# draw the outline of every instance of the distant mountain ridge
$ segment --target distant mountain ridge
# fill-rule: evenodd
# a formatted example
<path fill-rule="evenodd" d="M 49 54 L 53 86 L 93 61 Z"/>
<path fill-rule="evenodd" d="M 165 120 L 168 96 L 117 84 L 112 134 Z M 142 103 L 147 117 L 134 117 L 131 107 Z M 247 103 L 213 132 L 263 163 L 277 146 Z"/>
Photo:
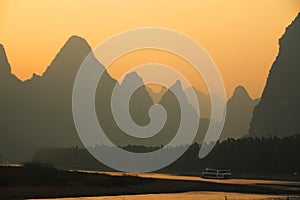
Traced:
<path fill-rule="evenodd" d="M 78 146 L 82 146 L 74 125 L 72 113 L 72 90 L 76 74 L 82 62 L 92 50 L 86 40 L 77 36 L 71 36 L 53 60 L 42 76 L 35 75 L 29 80 L 22 82 L 11 74 L 10 66 L 5 53 L 4 47 L 0 45 L 0 91 L 1 95 L 0 104 L 0 123 L 1 127 L 0 138 L 0 153 L 3 158 L 12 162 L 17 162 L 29 160 L 36 151 L 43 148 L 54 148 Z M 122 83 L 119 83 L 106 72 L 105 72 L 98 85 L 96 96 L 96 112 L 101 126 L 110 140 L 118 146 L 135 145 L 164 145 L 169 143 L 177 131 L 180 120 L 180 109 L 178 101 L 174 95 L 170 90 L 171 88 L 177 91 L 183 101 L 183 106 L 190 114 L 190 116 L 199 117 L 193 106 L 186 97 L 188 91 L 194 89 L 200 103 L 201 115 L 198 132 L 194 142 L 201 143 L 205 135 L 210 120 L 202 117 L 210 117 L 210 97 L 194 88 L 183 89 L 179 80 L 169 88 L 163 88 L 160 94 L 156 96 L 155 102 L 151 97 L 152 93 L 145 85 L 136 90 L 130 100 L 130 113 L 133 120 L 138 124 L 144 126 L 151 122 L 148 114 L 148 110 L 154 103 L 158 103 L 165 107 L 168 117 L 165 126 L 158 134 L 150 138 L 144 139 L 139 139 L 129 136 L 120 130 L 113 118 L 111 109 L 111 101 L 112 91 L 114 87 L 125 88 L 132 84 L 138 83 L 143 84 L 142 78 L 135 72 L 127 74 Z M 248 128 L 248 124 L 244 122 L 242 127 L 234 131 L 234 123 L 232 120 L 242 121 L 249 118 L 248 114 L 251 109 L 246 106 L 248 110 L 241 114 L 225 122 L 233 125 L 224 126 L 226 131 L 222 133 L 221 139 L 225 139 L 229 137 L 238 137 L 244 135 L 244 130 Z M 228 113 L 235 113 L 236 110 L 245 110 L 238 105 L 244 105 L 244 102 L 233 101 L 233 110 Z M 253 102 L 247 98 L 241 98 L 241 101 L 245 101 L 247 105 Z M 123 99 L 116 100 L 121 104 Z M 98 67 L 103 67 L 100 62 Z"/>
<path fill-rule="evenodd" d="M 15 76 L 10 73 L 10 67 L 2 45 L 0 49 L 0 75 L 1 79 L 0 90 L 1 94 L 0 105 L 1 132 L 0 133 L 0 153 L 3 158 L 12 162 L 16 162 L 28 160 L 38 150 L 42 148 L 68 147 L 75 146 L 82 146 L 81 142 L 76 132 L 73 120 L 72 111 L 72 90 L 76 74 L 82 62 L 91 51 L 90 47 L 84 39 L 77 36 L 71 36 L 59 52 L 45 72 L 42 76 L 34 75 L 31 79 L 24 82 L 19 81 Z M 120 145 L 126 144 L 119 135 L 126 136 L 120 130 L 113 127 L 115 126 L 110 107 L 110 100 L 113 87 L 118 83 L 105 71 L 98 87 L 96 97 L 97 101 L 96 106 L 98 117 L 104 129 L 110 132 L 110 136 L 113 141 Z M 142 104 L 139 101 L 152 105 L 152 99 L 146 95 L 147 91 L 141 87 L 132 99 L 131 108 L 137 116 L 140 123 L 148 119 L 148 114 L 144 110 L 148 107 Z M 142 100 L 138 97 L 140 92 L 144 94 Z M 99 62 L 99 67 L 103 67 Z"/>
<path fill-rule="evenodd" d="M 246 89 L 242 86 L 237 86 L 233 94 L 227 103 L 227 110 L 226 119 L 220 140 L 224 140 L 228 138 L 232 138 L 237 139 L 245 136 L 248 135 L 248 131 L 249 129 L 253 111 L 255 106 L 257 105 L 260 100 L 261 99 L 252 99 L 249 95 Z"/>
<path fill-rule="evenodd" d="M 89 46 L 82 38 L 72 36 L 65 44 L 42 76 L 33 75 L 32 78 L 22 83 L 18 80 L 8 81 L 7 79 L 14 76 L 10 73 L 1 75 L 1 85 L 8 89 L 4 93 L 0 101 L 0 107 L 4 108 L 8 105 L 10 109 L 0 113 L 1 117 L 0 152 L 5 159 L 12 161 L 17 161 L 30 159 L 31 154 L 41 147 L 57 147 L 67 146 L 80 145 L 80 139 L 71 132 L 75 132 L 75 128 L 73 124 L 71 108 L 71 98 L 73 82 L 78 68 L 85 57 L 91 50 Z M 14 102 L 6 103 L 5 100 L 10 99 L 9 94 L 13 94 L 17 96 Z M 8 115 L 13 115 L 15 119 L 6 119 Z M 18 87 L 14 87 L 15 83 L 19 83 Z M 2 79 L 4 75 L 6 78 Z M 2 61 L 0 64 L 2 66 Z"/>
<path fill-rule="evenodd" d="M 199 90 L 194 87 L 189 87 L 184 90 L 185 93 L 188 98 L 189 101 L 194 108 L 197 106 L 197 102 L 192 102 L 192 99 L 189 99 L 192 94 L 192 92 L 194 92 L 197 98 L 199 105 L 199 109 L 200 113 L 198 113 L 201 117 L 206 119 L 210 119 L 211 115 L 211 111 L 210 109 L 211 105 L 210 96 L 209 94 L 206 94 Z"/>

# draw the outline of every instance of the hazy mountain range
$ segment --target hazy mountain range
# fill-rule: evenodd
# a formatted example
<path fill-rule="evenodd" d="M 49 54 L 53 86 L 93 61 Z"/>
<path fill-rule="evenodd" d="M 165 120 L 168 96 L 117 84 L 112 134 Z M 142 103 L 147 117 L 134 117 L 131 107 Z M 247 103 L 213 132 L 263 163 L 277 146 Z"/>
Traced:
<path fill-rule="evenodd" d="M 50 65 L 42 76 L 35 75 L 29 80 L 22 82 L 11 73 L 11 69 L 5 53 L 4 47 L 0 45 L 0 127 L 0 155 L 6 160 L 14 162 L 28 160 L 38 149 L 47 148 L 82 146 L 81 142 L 75 130 L 72 113 L 72 88 L 77 71 L 85 58 L 92 50 L 85 40 L 77 36 L 72 36 L 61 49 Z M 238 138 L 248 134 L 249 126 L 251 119 L 250 136 L 262 136 L 271 135 L 284 136 L 299 133 L 300 129 L 299 120 L 300 107 L 298 103 L 300 99 L 299 69 L 300 63 L 299 55 L 300 49 L 300 17 L 298 16 L 280 40 L 280 51 L 271 69 L 261 100 L 251 98 L 244 87 L 238 86 L 227 103 L 227 116 L 222 134 L 220 139 L 223 140 L 229 137 Z M 113 118 L 111 109 L 111 100 L 112 90 L 115 85 L 121 89 L 136 83 L 143 84 L 142 78 L 135 72 L 127 74 L 121 85 L 106 72 L 98 84 L 96 96 L 96 110 L 99 121 L 107 136 L 117 145 L 121 146 L 132 144 L 159 146 L 167 144 L 174 136 L 178 128 L 181 114 L 178 101 L 169 88 L 164 88 L 158 95 L 145 86 L 138 88 L 131 98 L 129 105 L 131 118 L 139 125 L 147 125 L 150 121 L 148 113 L 149 108 L 155 103 L 161 104 L 166 110 L 168 116 L 165 126 L 157 135 L 146 139 L 139 139 L 129 136 L 120 130 Z M 191 116 L 199 117 L 199 113 L 195 111 L 195 106 L 188 97 L 190 92 L 194 90 L 200 105 L 201 115 L 198 132 L 194 142 L 201 143 L 209 123 L 210 115 L 210 96 L 194 88 L 187 88 L 183 89 L 181 84 L 178 80 L 171 88 L 177 92 L 182 100 L 182 106 L 188 111 Z M 251 117 L 255 106 L 255 112 Z M 121 98 L 116 101 L 122 102 Z"/>
<path fill-rule="evenodd" d="M 1 121 L 0 144 L 0 153 L 5 160 L 17 161 L 29 159 L 34 152 L 41 148 L 52 147 L 59 147 L 82 146 L 81 142 L 76 132 L 72 115 L 72 90 L 73 84 L 78 68 L 91 49 L 84 39 L 73 35 L 61 49 L 50 65 L 42 76 L 35 75 L 29 80 L 22 82 L 13 75 L 5 53 L 4 46 L 0 47 L 0 76 L 1 80 L 0 89 L 1 96 L 0 103 L 0 117 Z M 110 106 L 111 92 L 116 83 L 121 88 L 126 88 L 126 84 L 142 83 L 143 79 L 133 72 L 126 76 L 121 85 L 107 73 L 103 76 L 99 83 L 96 98 L 96 106 L 99 122 L 109 138 L 116 144 L 122 146 L 129 144 L 156 145 L 167 144 L 173 137 L 177 130 L 180 119 L 180 112 L 178 102 L 173 93 L 166 88 L 163 89 L 161 94 L 152 94 L 151 90 L 145 87 L 141 87 L 135 92 L 130 101 L 130 113 L 134 121 L 140 125 L 147 125 L 150 121 L 148 114 L 149 107 L 154 104 L 152 96 L 157 96 L 156 102 L 164 106 L 167 112 L 168 116 L 166 123 L 162 130 L 156 135 L 150 138 L 144 139 L 138 139 L 129 136 L 120 130 L 113 119 Z M 225 130 L 222 134 L 222 139 L 229 137 L 240 137 L 245 134 L 248 127 L 248 123 L 255 101 L 249 97 L 245 98 L 239 96 L 247 96 L 244 89 L 241 93 L 238 89 L 231 99 L 237 99 L 228 101 L 229 107 L 228 112 L 230 120 L 226 120 Z M 172 87 L 182 96 L 184 108 L 188 110 L 193 116 L 199 116 L 196 112 L 185 95 L 188 90 L 194 89 L 200 102 L 200 107 L 204 114 L 200 121 L 200 125 L 197 136 L 195 141 L 201 143 L 209 123 L 210 107 L 210 101 L 209 96 L 192 88 L 183 89 L 180 82 L 178 80 Z M 246 109 L 244 113 L 244 107 L 247 103 Z M 244 123 L 239 123 L 241 119 Z M 117 100 L 121 102 L 122 98 Z"/>

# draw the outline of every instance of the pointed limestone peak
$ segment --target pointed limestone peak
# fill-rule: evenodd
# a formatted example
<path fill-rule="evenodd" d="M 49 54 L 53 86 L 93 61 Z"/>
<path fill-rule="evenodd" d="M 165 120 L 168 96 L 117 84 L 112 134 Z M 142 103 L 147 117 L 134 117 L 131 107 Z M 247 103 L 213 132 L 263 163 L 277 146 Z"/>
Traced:
<path fill-rule="evenodd" d="M 172 87 L 171 85 L 171 87 L 177 88 L 180 89 L 178 88 L 182 89 L 182 84 L 180 80 L 177 80 Z"/>
<path fill-rule="evenodd" d="M 293 20 L 291 24 L 286 28 L 285 32 L 281 38 L 279 40 L 279 45 L 280 43 L 279 49 L 280 47 L 279 52 L 286 49 L 298 49 L 299 51 L 299 45 L 300 39 L 299 34 L 300 36 L 300 13 L 298 13 L 297 17 Z M 298 56 L 297 52 L 292 55 L 297 56 Z M 291 51 L 288 53 L 292 53 Z"/>
<path fill-rule="evenodd" d="M 175 96 L 176 94 L 179 96 L 176 96 L 182 100 L 182 101 L 187 102 L 188 102 L 187 98 L 185 94 L 184 90 L 182 86 L 182 84 L 180 80 L 178 80 L 168 89 L 171 91 L 172 91 L 176 92 Z"/>
<path fill-rule="evenodd" d="M 85 39 L 78 36 L 71 36 L 67 41 L 62 47 L 50 65 L 47 69 L 44 74 L 58 74 L 62 76 L 65 76 L 71 73 L 72 74 L 77 72 L 77 70 L 82 62 L 86 57 L 92 50 L 91 48 Z"/>
<path fill-rule="evenodd" d="M 89 49 L 91 49 L 89 45 L 85 39 L 81 37 L 76 35 L 72 35 L 67 41 L 64 46 L 65 49 L 66 47 L 76 45 L 89 47 Z"/>
<path fill-rule="evenodd" d="M 237 98 L 241 98 L 248 99 L 252 100 L 252 99 L 244 86 L 237 86 L 234 91 L 232 97 L 229 99 Z"/>
<path fill-rule="evenodd" d="M 3 45 L 1 43 L 0 46 L 0 71 L 1 75 L 3 73 L 11 73 L 11 69 L 9 64 L 8 61 L 6 53 Z"/>
<path fill-rule="evenodd" d="M 125 75 L 125 76 L 121 84 L 121 85 L 125 86 L 123 85 L 133 85 L 140 84 L 144 85 L 143 79 L 134 71 L 133 71 L 129 73 Z"/>
<path fill-rule="evenodd" d="M 91 51 L 91 47 L 90 46 L 84 38 L 77 36 L 74 35 L 70 37 L 60 50 L 55 59 L 54 60 L 54 61 L 60 57 L 60 56 L 64 56 L 70 54 L 74 55 L 72 56 L 77 56 L 81 54 L 87 55 L 87 53 Z M 74 57 L 73 58 L 74 60 Z"/>

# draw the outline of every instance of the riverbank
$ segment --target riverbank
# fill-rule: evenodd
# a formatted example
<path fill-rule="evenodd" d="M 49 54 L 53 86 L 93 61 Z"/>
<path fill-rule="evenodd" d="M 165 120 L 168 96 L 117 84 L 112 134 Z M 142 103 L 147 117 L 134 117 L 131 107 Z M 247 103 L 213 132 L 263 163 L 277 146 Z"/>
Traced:
<path fill-rule="evenodd" d="M 221 192 L 203 192 L 199 191 L 201 192 L 186 192 L 182 193 L 160 194 L 151 194 L 131 195 L 109 196 L 86 197 L 85 196 L 84 200 L 142 200 L 188 200 L 202 200 L 200 199 L 209 200 L 222 200 L 226 199 L 231 200 L 272 200 L 299 200 L 300 196 L 298 195 L 276 195 L 254 194 L 231 193 L 225 192 L 227 193 Z M 77 200 L 82 199 L 81 197 L 75 198 L 77 197 L 69 198 L 58 198 L 55 200 Z M 51 200 L 53 199 L 48 199 Z"/>
<path fill-rule="evenodd" d="M 262 182 L 262 184 L 254 183 L 239 183 L 239 181 L 229 180 L 226 182 L 207 180 L 192 180 L 178 179 L 164 178 L 157 176 L 152 176 L 147 173 L 148 177 L 137 174 L 126 174 L 124 173 L 114 174 L 94 172 L 70 171 L 61 170 L 48 166 L 33 165 L 24 167 L 20 166 L 0 166 L 0 199 L 45 198 L 74 197 L 109 196 L 121 195 L 146 194 L 173 193 L 196 191 L 225 192 L 230 192 L 250 194 L 291 195 L 300 194 L 300 184 L 276 184 L 272 182 Z"/>

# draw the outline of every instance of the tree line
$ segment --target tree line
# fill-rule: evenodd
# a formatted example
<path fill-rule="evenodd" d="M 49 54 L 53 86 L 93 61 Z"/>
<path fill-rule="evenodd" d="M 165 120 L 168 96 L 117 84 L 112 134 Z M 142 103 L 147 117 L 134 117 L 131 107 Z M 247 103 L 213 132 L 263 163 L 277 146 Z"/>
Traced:
<path fill-rule="evenodd" d="M 278 173 L 287 174 L 292 174 L 297 175 L 300 170 L 300 134 L 282 138 L 276 137 L 257 137 L 255 138 L 249 137 L 238 139 L 228 139 L 222 142 L 218 142 L 210 153 L 204 159 L 199 159 L 198 155 L 201 145 L 196 143 L 192 144 L 184 154 L 176 161 L 169 166 L 159 171 L 168 172 L 183 174 L 187 172 L 191 173 L 200 174 L 202 170 L 208 167 L 220 169 L 229 169 L 237 173 L 243 172 L 247 173 L 266 174 Z M 33 161 L 48 162 L 60 168 L 75 169 L 113 170 L 97 161 L 85 148 L 71 147 L 73 148 L 47 149 L 41 149 L 33 156 Z M 154 151 L 162 147 L 161 146 L 153 147 L 134 145 L 129 145 L 122 148 L 134 152 L 147 152 Z M 170 151 L 184 147 L 179 146 L 169 149 Z M 98 146 L 94 148 L 106 148 L 108 147 Z"/>

